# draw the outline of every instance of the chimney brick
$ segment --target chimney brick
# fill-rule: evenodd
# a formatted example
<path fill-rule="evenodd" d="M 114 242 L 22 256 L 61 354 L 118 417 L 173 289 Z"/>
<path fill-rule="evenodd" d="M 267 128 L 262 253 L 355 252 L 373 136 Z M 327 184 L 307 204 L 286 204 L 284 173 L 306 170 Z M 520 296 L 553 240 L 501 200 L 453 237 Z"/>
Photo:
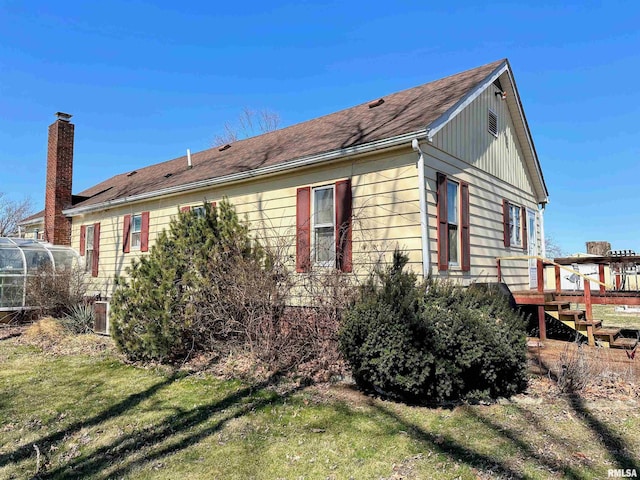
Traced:
<path fill-rule="evenodd" d="M 48 134 L 47 172 L 46 183 L 45 208 L 44 220 L 45 224 L 45 240 L 56 245 L 71 246 L 71 220 L 62 214 L 62 210 L 70 207 L 72 203 L 72 183 L 74 136 L 74 124 L 69 122 L 70 115 L 59 112 L 55 115 L 59 118 L 49 127 Z"/>

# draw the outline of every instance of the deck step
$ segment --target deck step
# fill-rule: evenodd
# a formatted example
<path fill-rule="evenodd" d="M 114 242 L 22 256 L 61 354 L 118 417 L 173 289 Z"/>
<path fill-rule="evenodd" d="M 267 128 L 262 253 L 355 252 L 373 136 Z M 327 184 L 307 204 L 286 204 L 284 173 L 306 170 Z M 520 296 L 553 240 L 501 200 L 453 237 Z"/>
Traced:
<path fill-rule="evenodd" d="M 617 336 L 620 332 L 621 330 L 622 329 L 618 328 L 608 327 L 610 328 L 600 328 L 593 331 L 594 336 L 609 336 L 611 340 L 609 341 L 613 343 L 613 338 Z"/>
<path fill-rule="evenodd" d="M 563 310 L 558 310 L 558 314 L 568 316 L 579 317 L 584 316 L 585 313 L 584 310 L 577 310 L 561 309 Z"/>
<path fill-rule="evenodd" d="M 633 338 L 629 338 L 619 337 L 609 344 L 611 348 L 633 349 L 638 343 L 638 340 Z"/>
<path fill-rule="evenodd" d="M 586 320 L 579 320 L 575 322 L 576 326 L 592 326 L 596 328 L 598 328 L 602 326 L 602 321 L 600 320 L 590 320 L 592 321 Z"/>
<path fill-rule="evenodd" d="M 545 302 L 545 305 L 570 305 L 570 302 L 566 301 L 558 300 L 555 300 L 551 301 Z"/>
<path fill-rule="evenodd" d="M 566 309 L 570 309 L 570 302 L 562 301 L 552 301 L 550 302 L 545 302 L 545 309 L 554 311 L 558 311 Z"/>

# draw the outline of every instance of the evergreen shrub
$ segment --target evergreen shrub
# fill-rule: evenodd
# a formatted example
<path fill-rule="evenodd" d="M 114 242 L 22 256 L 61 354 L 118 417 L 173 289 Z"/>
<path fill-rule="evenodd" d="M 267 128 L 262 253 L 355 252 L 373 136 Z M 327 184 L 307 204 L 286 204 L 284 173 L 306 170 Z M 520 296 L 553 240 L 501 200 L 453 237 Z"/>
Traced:
<path fill-rule="evenodd" d="M 363 291 L 360 299 L 345 312 L 339 336 L 340 349 L 351 368 L 355 380 L 361 387 L 387 396 L 422 402 L 439 403 L 451 401 L 473 401 L 510 396 L 526 388 L 526 349 L 525 322 L 521 315 L 511 308 L 507 299 L 496 287 L 475 285 L 466 289 L 442 282 L 432 281 L 425 285 L 418 285 L 414 273 L 403 271 L 409 257 L 395 251 L 392 265 L 385 272 L 379 272 Z"/>
<path fill-rule="evenodd" d="M 233 207 L 226 199 L 216 207 L 205 203 L 204 214 L 196 211 L 180 212 L 170 223 L 169 229 L 162 232 L 149 254 L 134 260 L 127 270 L 128 277 L 117 278 L 111 305 L 111 333 L 119 349 L 131 359 L 170 362 L 184 360 L 194 353 L 228 350 L 239 344 L 245 344 L 259 328 L 259 322 L 270 315 L 278 302 L 274 279 L 269 267 L 270 263 L 262 248 L 250 238 L 248 222 L 240 220 Z"/>

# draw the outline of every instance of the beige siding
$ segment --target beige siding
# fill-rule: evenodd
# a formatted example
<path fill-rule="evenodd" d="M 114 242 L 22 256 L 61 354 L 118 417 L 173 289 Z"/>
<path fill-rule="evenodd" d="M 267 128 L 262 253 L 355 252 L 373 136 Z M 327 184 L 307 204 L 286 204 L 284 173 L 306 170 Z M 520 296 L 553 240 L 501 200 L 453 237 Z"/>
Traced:
<path fill-rule="evenodd" d="M 353 190 L 353 246 L 354 268 L 357 274 L 364 276 L 377 261 L 389 261 L 394 248 L 399 247 L 410 255 L 410 268 L 420 273 L 422 263 L 416 163 L 415 154 L 408 148 L 402 152 L 363 158 L 337 164 L 297 171 L 291 174 L 236 184 L 231 186 L 134 204 L 73 218 L 72 247 L 79 248 L 80 226 L 101 222 L 99 277 L 93 280 L 94 290 L 106 296 L 111 295 L 114 275 L 123 275 L 133 259 L 145 254 L 138 251 L 122 253 L 122 238 L 124 215 L 150 211 L 149 245 L 153 245 L 160 232 L 168 226 L 170 219 L 178 213 L 180 207 L 201 205 L 205 201 L 219 201 L 226 196 L 239 214 L 249 220 L 253 234 L 266 244 L 278 249 L 289 261 L 289 268 L 295 269 L 295 210 L 297 188 L 304 186 L 312 187 L 333 184 L 338 180 L 351 177 Z"/>
<path fill-rule="evenodd" d="M 433 276 L 467 284 L 475 281 L 486 282 L 495 282 L 497 278 L 496 257 L 528 255 L 521 247 L 505 247 L 503 240 L 503 198 L 513 203 L 537 210 L 533 194 L 514 188 L 506 182 L 495 178 L 474 165 L 470 165 L 434 147 L 427 147 L 426 170 L 425 174 L 427 186 L 427 206 L 429 230 L 431 270 Z M 437 260 L 437 213 L 436 176 L 438 172 L 443 173 L 454 180 L 467 182 L 469 186 L 470 200 L 470 225 L 471 271 L 463 273 L 459 267 L 452 266 L 449 270 L 442 272 L 438 271 Z M 512 290 L 524 289 L 528 288 L 528 264 L 526 260 L 506 261 L 502 268 L 503 279 Z"/>

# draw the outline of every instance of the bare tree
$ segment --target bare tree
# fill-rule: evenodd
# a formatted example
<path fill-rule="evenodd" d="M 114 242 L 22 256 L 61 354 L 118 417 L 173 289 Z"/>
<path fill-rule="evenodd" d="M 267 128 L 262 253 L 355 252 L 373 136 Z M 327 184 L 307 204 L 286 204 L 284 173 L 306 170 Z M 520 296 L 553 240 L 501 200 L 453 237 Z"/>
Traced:
<path fill-rule="evenodd" d="M 280 117 L 278 113 L 267 109 L 255 110 L 245 107 L 235 123 L 225 122 L 222 133 L 214 135 L 214 146 L 229 144 L 245 138 L 247 138 L 278 129 L 280 125 Z"/>
<path fill-rule="evenodd" d="M 545 241 L 546 258 L 557 258 L 566 256 L 566 252 L 564 250 L 556 241 L 554 237 L 546 236 Z"/>
<path fill-rule="evenodd" d="M 16 234 L 18 229 L 18 222 L 19 222 L 31 214 L 33 209 L 31 199 L 27 198 L 21 201 L 10 200 L 4 193 L 0 192 L 0 237 L 8 236 Z"/>

